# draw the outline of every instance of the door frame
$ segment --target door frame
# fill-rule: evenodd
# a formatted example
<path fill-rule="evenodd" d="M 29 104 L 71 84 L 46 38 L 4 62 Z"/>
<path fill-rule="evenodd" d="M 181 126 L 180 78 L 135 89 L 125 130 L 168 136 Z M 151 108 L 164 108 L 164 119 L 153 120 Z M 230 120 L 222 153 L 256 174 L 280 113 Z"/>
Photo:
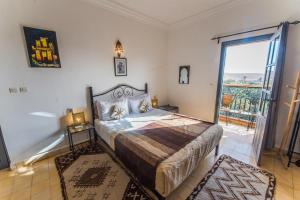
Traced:
<path fill-rule="evenodd" d="M 0 157 L 1 156 L 6 156 L 5 157 L 7 161 L 7 167 L 10 167 L 11 162 L 9 156 L 5 143 L 1 128 L 0 126 L 0 147 L 1 145 L 4 150 L 4 152 L 2 152 L 2 155 L 1 155 L 1 151 L 0 153 Z"/>
<path fill-rule="evenodd" d="M 221 103 L 221 95 L 223 83 L 224 72 L 226 55 L 226 51 L 227 47 L 245 44 L 264 41 L 270 40 L 273 35 L 273 33 L 269 33 L 271 34 L 265 34 L 257 36 L 253 36 L 239 39 L 227 41 L 222 42 L 221 47 L 221 54 L 219 67 L 218 78 L 218 82 L 216 94 L 215 110 L 214 117 L 214 122 L 216 123 L 218 122 L 220 105 Z"/>

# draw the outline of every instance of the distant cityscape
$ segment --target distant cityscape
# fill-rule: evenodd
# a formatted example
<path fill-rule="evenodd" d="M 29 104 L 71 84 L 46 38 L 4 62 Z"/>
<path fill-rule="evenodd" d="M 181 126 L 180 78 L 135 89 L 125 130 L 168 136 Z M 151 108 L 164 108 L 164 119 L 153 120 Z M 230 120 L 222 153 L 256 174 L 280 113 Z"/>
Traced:
<path fill-rule="evenodd" d="M 262 84 L 262 82 L 264 78 L 264 74 L 260 73 L 224 73 L 224 83 L 227 84 L 238 84 L 236 83 L 245 84 L 258 84 L 256 85 Z"/>

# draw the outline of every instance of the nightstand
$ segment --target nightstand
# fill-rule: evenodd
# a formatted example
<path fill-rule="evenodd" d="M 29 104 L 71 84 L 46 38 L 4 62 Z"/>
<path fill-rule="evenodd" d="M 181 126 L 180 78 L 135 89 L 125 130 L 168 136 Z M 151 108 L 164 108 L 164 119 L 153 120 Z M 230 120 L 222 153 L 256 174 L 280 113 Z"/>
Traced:
<path fill-rule="evenodd" d="M 82 127 L 69 126 L 68 125 L 67 132 L 69 143 L 70 152 L 71 150 L 74 154 L 74 149 L 73 136 L 74 134 L 81 133 L 87 131 L 88 131 L 89 137 L 90 145 L 92 145 L 92 135 L 94 131 L 94 126 L 92 124 L 88 123 L 83 125 L 82 126 Z"/>
<path fill-rule="evenodd" d="M 164 110 L 169 112 L 178 113 L 179 111 L 179 107 L 177 106 L 172 106 L 168 104 L 168 105 L 159 106 L 158 109 Z"/>

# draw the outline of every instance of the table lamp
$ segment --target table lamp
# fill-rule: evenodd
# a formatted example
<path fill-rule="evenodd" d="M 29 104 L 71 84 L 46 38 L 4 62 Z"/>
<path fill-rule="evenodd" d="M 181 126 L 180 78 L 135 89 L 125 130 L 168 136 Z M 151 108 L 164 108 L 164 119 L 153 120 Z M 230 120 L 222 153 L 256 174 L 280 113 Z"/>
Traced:
<path fill-rule="evenodd" d="M 85 118 L 84 112 L 80 112 L 78 113 L 74 113 L 72 114 L 73 120 L 73 125 L 76 127 L 74 128 L 79 128 L 84 127 L 82 126 L 86 123 Z"/>
<path fill-rule="evenodd" d="M 156 96 L 154 96 L 152 100 L 151 98 L 152 107 L 154 108 L 158 108 L 158 100 Z"/>

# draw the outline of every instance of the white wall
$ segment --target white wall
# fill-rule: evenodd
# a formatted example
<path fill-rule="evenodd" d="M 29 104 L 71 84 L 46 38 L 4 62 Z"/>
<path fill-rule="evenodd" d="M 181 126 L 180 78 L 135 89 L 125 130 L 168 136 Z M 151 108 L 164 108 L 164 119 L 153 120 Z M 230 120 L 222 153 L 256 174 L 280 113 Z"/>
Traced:
<path fill-rule="evenodd" d="M 0 0 L 0 17 L 0 94 L 1 98 L 0 105 L 0 122 L 10 157 L 13 163 L 20 161 L 38 151 L 36 147 L 40 143 L 44 143 L 63 128 L 61 121 L 67 108 L 87 107 L 86 94 L 86 89 L 88 85 L 94 86 L 97 91 L 105 90 L 119 83 L 126 83 L 140 88 L 144 88 L 144 83 L 148 81 L 151 94 L 157 95 L 161 103 L 166 102 L 166 88 L 164 82 L 164 75 L 166 64 L 167 34 L 163 31 L 108 12 L 97 6 L 76 0 Z M 56 31 L 62 69 L 36 69 L 28 67 L 21 25 L 44 28 Z M 116 39 L 120 39 L 125 49 L 125 55 L 128 60 L 128 77 L 115 77 L 113 68 L 114 44 Z M 28 93 L 9 94 L 8 87 L 28 86 Z M 55 117 L 46 117 L 29 115 L 33 112 L 45 112 L 52 113 Z"/>
<path fill-rule="evenodd" d="M 263 27 L 278 24 L 282 21 L 300 19 L 300 0 L 285 0 L 287 1 L 275 0 L 271 1 L 267 0 L 261 0 L 243 4 L 213 16 L 198 21 L 192 24 L 183 26 L 179 28 L 175 28 L 169 32 L 168 43 L 168 68 L 167 72 L 168 76 L 168 102 L 179 106 L 182 113 L 191 115 L 205 120 L 212 121 L 214 120 L 215 105 L 218 75 L 220 54 L 220 45 L 215 41 L 209 40 L 214 36 L 237 32 L 249 29 Z M 296 76 L 295 72 L 300 70 L 300 25 L 296 27 L 291 26 L 289 34 L 287 56 L 283 84 L 292 83 Z M 277 146 L 281 136 L 283 125 L 287 115 L 287 108 L 283 107 L 283 102 L 287 100 L 287 91 L 283 89 L 279 110 L 280 110 L 279 117 L 277 140 Z M 178 67 L 181 65 L 191 65 L 190 85 L 178 85 Z M 250 34 L 236 37 L 226 38 L 229 40 L 250 36 Z M 254 34 L 263 34 L 267 31 Z"/>

